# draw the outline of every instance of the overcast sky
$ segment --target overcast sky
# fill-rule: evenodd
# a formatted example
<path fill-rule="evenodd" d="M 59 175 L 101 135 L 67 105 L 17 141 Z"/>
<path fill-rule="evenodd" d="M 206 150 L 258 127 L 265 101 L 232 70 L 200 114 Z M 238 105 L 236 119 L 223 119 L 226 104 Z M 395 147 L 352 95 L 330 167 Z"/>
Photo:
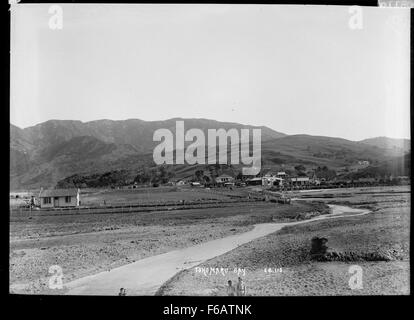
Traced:
<path fill-rule="evenodd" d="M 346 6 L 172 5 L 63 5 L 63 29 L 55 30 L 49 29 L 49 5 L 19 5 L 12 7 L 11 68 L 11 123 L 23 128 L 51 119 L 72 119 L 86 121 L 101 119 L 126 119 L 161 120 L 175 117 L 204 118 L 265 126 L 289 134 L 307 134 L 333 136 L 356 140 L 377 136 L 384 136 L 409 138 L 409 48 L 409 9 L 362 8 L 363 29 L 351 29 L 348 22 L 352 15 Z"/>

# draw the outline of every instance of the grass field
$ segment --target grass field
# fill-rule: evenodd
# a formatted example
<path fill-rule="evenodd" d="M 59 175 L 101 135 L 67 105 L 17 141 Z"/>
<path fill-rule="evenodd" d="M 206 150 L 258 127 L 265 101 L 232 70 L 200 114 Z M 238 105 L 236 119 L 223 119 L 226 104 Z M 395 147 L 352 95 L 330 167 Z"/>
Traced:
<path fill-rule="evenodd" d="M 322 202 L 298 202 L 288 205 L 260 201 L 244 202 L 238 201 L 220 205 L 220 201 L 225 202 L 247 193 L 242 191 L 225 189 L 221 190 L 189 189 L 175 190 L 171 188 L 159 189 L 155 192 L 151 192 L 143 190 L 94 190 L 87 193 L 83 199 L 95 204 L 104 200 L 109 204 L 122 199 L 123 203 L 144 203 L 148 200 L 161 203 L 173 200 L 208 202 L 211 197 L 219 201 L 216 207 L 147 211 L 123 212 L 104 211 L 100 213 L 84 211 L 27 211 L 22 214 L 18 211 L 12 211 L 10 218 L 10 291 L 20 293 L 54 293 L 47 287 L 49 276 L 49 266 L 58 265 L 63 269 L 64 282 L 129 263 L 143 258 L 249 230 L 257 223 L 288 220 L 298 218 L 305 218 L 327 212 L 327 208 Z"/>
<path fill-rule="evenodd" d="M 123 205 L 134 204 L 144 204 L 162 202 L 185 201 L 208 200 L 224 200 L 228 199 L 228 196 L 224 194 L 216 192 L 212 192 L 204 189 L 171 187 L 161 187 L 157 188 L 144 188 L 120 190 L 115 190 L 107 189 L 90 191 L 84 194 L 83 197 L 82 205 L 100 205 L 105 201 L 107 205 L 115 205 L 119 204 Z M 231 193 L 236 196 L 239 195 L 243 195 L 239 192 L 235 191 Z M 227 194 L 232 191 L 226 191 Z"/>
<path fill-rule="evenodd" d="M 409 188 L 394 189 L 372 189 L 342 190 L 334 191 L 335 197 L 324 199 L 322 193 L 320 199 L 326 202 L 350 205 L 354 207 L 370 208 L 373 212 L 367 215 L 312 222 L 306 224 L 286 227 L 280 231 L 244 245 L 228 253 L 201 264 L 198 268 L 226 268 L 231 271 L 225 275 L 205 274 L 199 272 L 194 268 L 180 273 L 163 286 L 159 293 L 165 295 L 225 295 L 225 287 L 229 279 L 235 282 L 238 275 L 230 270 L 245 269 L 244 280 L 247 286 L 248 295 L 258 296 L 275 295 L 333 295 L 406 294 L 410 293 L 409 282 L 409 260 L 410 200 Z M 310 254 L 311 240 L 315 236 L 328 238 L 329 261 L 321 262 L 313 261 Z M 351 274 L 349 269 L 354 264 L 362 268 L 362 278 L 363 288 L 352 290 L 349 284 Z M 332 189 L 324 192 L 332 194 Z"/>
<path fill-rule="evenodd" d="M 81 189 L 81 207 L 127 206 L 142 205 L 147 205 L 165 203 L 207 201 L 211 200 L 222 201 L 244 197 L 249 193 L 245 190 L 241 189 L 229 190 L 231 189 L 222 189 L 218 191 L 213 189 L 209 190 L 202 188 L 193 188 L 187 186 L 183 187 L 169 187 L 147 188 L 141 187 L 134 189 Z M 24 198 L 10 198 L 9 202 L 11 208 L 15 209 L 25 204 Z M 32 190 L 31 194 L 35 195 L 39 195 L 39 190 Z M 26 196 L 26 201 L 30 200 L 30 196 Z"/>

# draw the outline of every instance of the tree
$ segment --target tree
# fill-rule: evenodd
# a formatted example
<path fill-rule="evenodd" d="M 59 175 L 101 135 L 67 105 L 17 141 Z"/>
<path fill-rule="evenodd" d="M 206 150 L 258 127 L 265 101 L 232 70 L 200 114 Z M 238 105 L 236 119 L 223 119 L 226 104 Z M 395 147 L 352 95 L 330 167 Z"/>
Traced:
<path fill-rule="evenodd" d="M 302 165 L 298 165 L 294 167 L 295 170 L 299 172 L 302 172 L 306 170 L 306 168 Z"/>
<path fill-rule="evenodd" d="M 149 183 L 151 180 L 151 175 L 149 171 L 150 170 L 145 169 L 144 168 L 142 172 L 141 172 L 135 177 L 134 182 L 141 184 Z"/>
<path fill-rule="evenodd" d="M 329 180 L 334 178 L 335 176 L 336 178 L 336 171 L 334 170 L 329 169 L 327 166 L 322 166 L 324 167 L 318 167 L 315 172 L 318 178 L 323 178 Z"/>
<path fill-rule="evenodd" d="M 202 170 L 197 170 L 195 173 L 196 180 L 201 181 L 203 181 L 204 171 Z"/>

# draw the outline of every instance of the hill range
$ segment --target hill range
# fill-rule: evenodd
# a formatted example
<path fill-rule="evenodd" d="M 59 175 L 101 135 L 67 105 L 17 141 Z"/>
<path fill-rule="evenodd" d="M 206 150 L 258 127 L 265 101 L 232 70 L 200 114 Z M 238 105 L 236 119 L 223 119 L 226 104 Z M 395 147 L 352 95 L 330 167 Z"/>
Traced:
<path fill-rule="evenodd" d="M 361 160 L 367 160 L 373 165 L 388 168 L 387 164 L 406 161 L 410 155 L 410 140 L 380 137 L 356 141 L 330 137 L 305 135 L 287 135 L 266 127 L 260 127 L 203 119 L 189 119 L 175 118 L 162 121 L 145 121 L 136 119 L 122 120 L 100 120 L 85 122 L 70 120 L 51 120 L 23 129 L 10 124 L 10 190 L 46 187 L 54 187 L 58 181 L 73 175 L 82 175 L 101 174 L 112 171 L 122 170 L 132 177 L 141 169 L 155 167 L 152 155 L 153 149 L 159 142 L 153 142 L 153 132 L 164 127 L 174 133 L 176 120 L 185 120 L 185 129 L 198 128 L 206 133 L 208 129 L 246 129 L 258 128 L 262 129 L 262 167 L 269 169 L 289 168 L 300 164 L 310 169 L 319 166 L 326 166 L 336 170 L 354 165 Z M 197 170 L 206 166 L 200 165 L 174 165 L 172 169 L 176 178 L 192 175 Z"/>

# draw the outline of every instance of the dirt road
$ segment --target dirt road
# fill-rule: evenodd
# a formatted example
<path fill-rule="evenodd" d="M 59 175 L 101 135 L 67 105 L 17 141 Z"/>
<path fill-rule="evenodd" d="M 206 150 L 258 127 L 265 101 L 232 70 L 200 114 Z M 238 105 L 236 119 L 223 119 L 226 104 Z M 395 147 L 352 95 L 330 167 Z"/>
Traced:
<path fill-rule="evenodd" d="M 127 289 L 127 295 L 154 295 L 161 285 L 181 270 L 191 268 L 206 260 L 216 257 L 234 249 L 238 246 L 277 231 L 287 225 L 301 224 L 319 220 L 337 218 L 345 216 L 354 216 L 368 214 L 370 210 L 355 209 L 343 206 L 331 205 L 332 214 L 318 216 L 312 219 L 285 223 L 267 223 L 255 225 L 254 229 L 245 233 L 211 241 L 183 249 L 177 250 L 143 259 L 111 270 L 75 280 L 64 284 L 66 293 L 70 295 L 117 295 L 121 287 Z"/>

